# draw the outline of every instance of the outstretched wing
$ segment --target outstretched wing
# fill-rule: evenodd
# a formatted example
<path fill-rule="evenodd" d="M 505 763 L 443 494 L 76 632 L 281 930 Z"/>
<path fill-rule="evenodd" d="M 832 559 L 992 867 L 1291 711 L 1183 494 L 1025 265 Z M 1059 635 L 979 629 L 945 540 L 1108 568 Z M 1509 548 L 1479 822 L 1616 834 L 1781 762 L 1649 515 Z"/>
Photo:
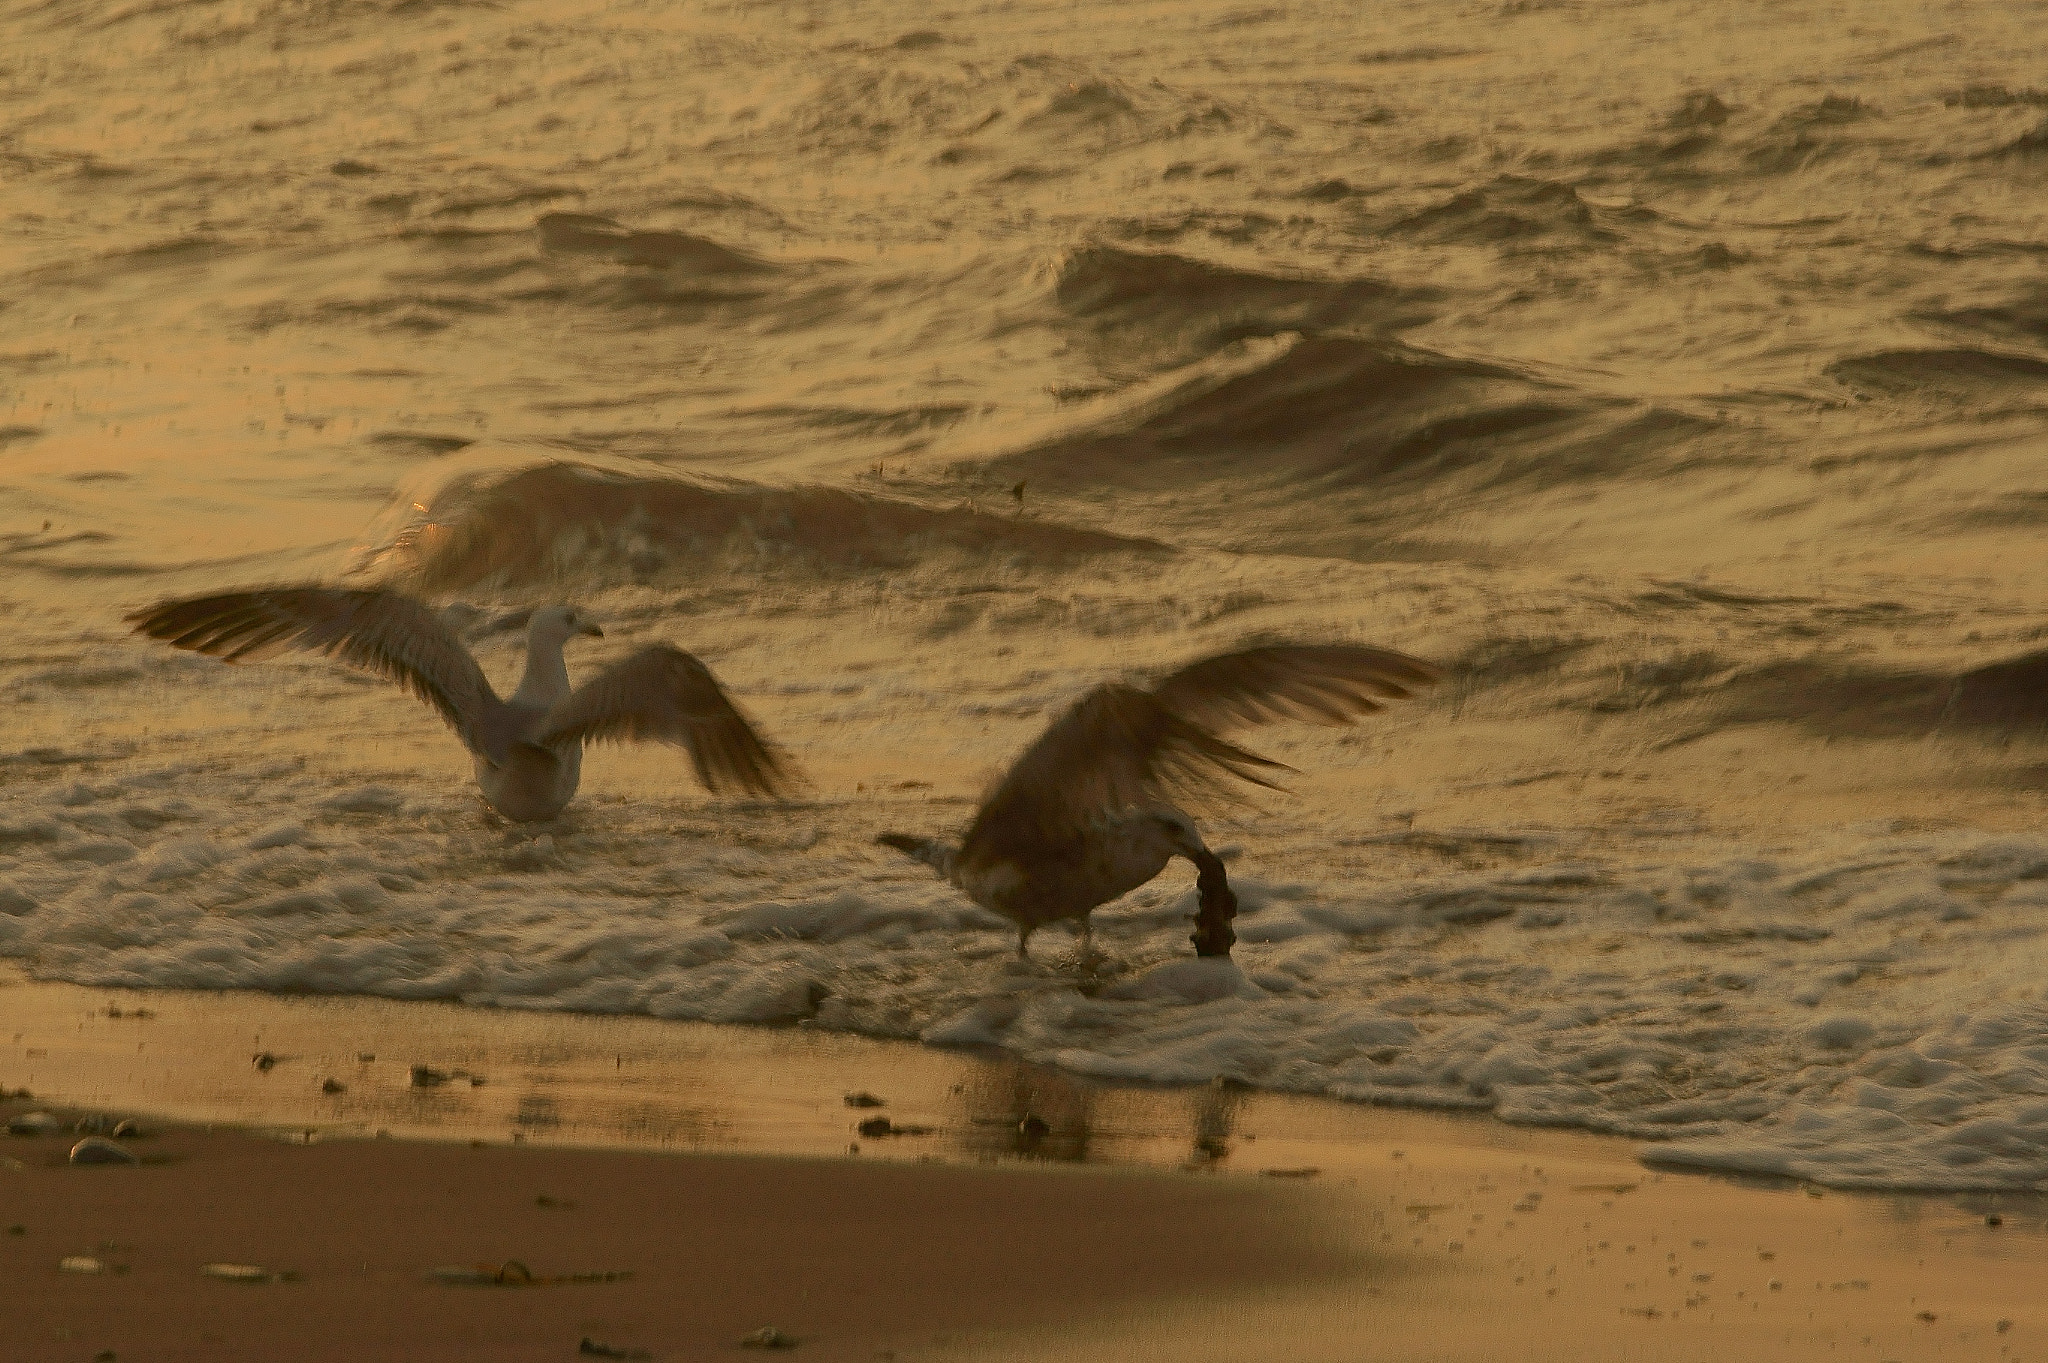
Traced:
<path fill-rule="evenodd" d="M 472 748 L 478 748 L 480 729 L 487 725 L 499 702 L 482 671 L 439 614 L 412 598 L 388 591 L 293 587 L 221 594 L 162 603 L 126 617 L 138 631 L 180 647 L 237 663 L 295 647 L 322 653 L 400 683 L 432 705 Z"/>
<path fill-rule="evenodd" d="M 963 843 L 1023 836 L 1059 840 L 1134 806 L 1228 792 L 1233 778 L 1273 788 L 1265 773 L 1289 769 L 1218 736 L 1217 730 L 1284 718 L 1330 723 L 1348 723 L 1439 679 L 1441 673 L 1428 663 L 1390 650 L 1344 645 L 1288 646 L 1250 649 L 1203 659 L 1175 672 L 1150 691 L 1122 685 L 1099 686 L 1054 723 L 1024 752 L 984 804 Z"/>
<path fill-rule="evenodd" d="M 796 779 L 785 758 L 766 743 L 700 660 L 670 645 L 655 645 L 640 650 L 591 679 L 551 710 L 539 735 L 530 741 L 545 747 L 567 742 L 654 740 L 677 744 L 688 749 L 701 784 L 715 794 L 733 787 L 759 796 L 782 797 Z"/>
<path fill-rule="evenodd" d="M 1206 729 L 1219 730 L 1283 719 L 1342 725 L 1384 708 L 1383 702 L 1403 698 L 1440 680 L 1442 673 L 1431 664 L 1395 651 L 1352 645 L 1282 645 L 1249 649 L 1202 659 L 1173 673 L 1156 685 L 1152 693 L 1172 712 Z"/>
<path fill-rule="evenodd" d="M 1104 685 L 1089 693 L 1054 723 L 1021 755 L 980 810 L 962 845 L 971 847 L 980 837 L 1026 835 L 1055 841 L 1081 833 L 1093 823 L 1136 806 L 1224 791 L 1233 777 L 1271 788 L 1262 772 L 1286 768 L 1223 739 L 1176 713 L 1155 694 L 1124 685 Z"/>

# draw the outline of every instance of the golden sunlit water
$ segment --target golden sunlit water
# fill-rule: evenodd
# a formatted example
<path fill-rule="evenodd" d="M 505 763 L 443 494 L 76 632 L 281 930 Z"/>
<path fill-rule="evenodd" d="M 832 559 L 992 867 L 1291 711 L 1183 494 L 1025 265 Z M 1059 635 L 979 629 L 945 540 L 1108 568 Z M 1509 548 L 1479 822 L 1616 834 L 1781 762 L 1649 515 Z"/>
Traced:
<path fill-rule="evenodd" d="M 1646 1137 L 1656 1161 L 1872 1187 L 2024 1188 L 2048 1181 L 2045 961 L 2048 515 L 2048 28 L 2035 4 L 904 5 L 0 0 L 0 952 L 37 978 L 103 986 L 342 994 L 756 1024 L 980 1046 L 1095 1079 L 1242 1084 Z M 1300 771 L 1287 792 L 1203 813 L 1243 898 L 1236 992 L 1190 998 L 1150 971 L 1187 953 L 1184 867 L 1097 916 L 1109 978 L 1006 973 L 1007 926 L 871 839 L 884 828 L 957 833 L 982 782 L 1092 682 L 1272 639 L 1371 641 L 1440 662 L 1446 685 L 1353 730 L 1280 725 L 1245 738 Z M 489 611 L 572 597 L 607 628 L 570 652 L 572 677 L 656 639 L 699 652 L 812 778 L 792 807 L 707 799 L 670 748 L 597 750 L 564 818 L 525 830 L 486 817 L 455 739 L 397 688 L 302 654 L 231 668 L 129 634 L 122 615 L 166 596 L 299 580 L 393 585 Z M 501 689 L 516 679 L 516 637 L 473 641 Z"/>

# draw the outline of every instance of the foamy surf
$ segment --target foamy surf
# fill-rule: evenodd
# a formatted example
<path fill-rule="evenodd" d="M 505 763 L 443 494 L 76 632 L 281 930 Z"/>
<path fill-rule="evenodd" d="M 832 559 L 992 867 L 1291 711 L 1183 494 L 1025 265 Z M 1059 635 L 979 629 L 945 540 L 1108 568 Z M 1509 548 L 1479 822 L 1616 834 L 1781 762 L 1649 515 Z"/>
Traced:
<path fill-rule="evenodd" d="M 1263 1088 L 1399 1106 L 1489 1111 L 1510 1122 L 1577 1126 L 1657 1140 L 1649 1159 L 1862 1187 L 2027 1188 L 2048 1185 L 2048 1055 L 2030 945 L 2048 931 L 2048 839 L 1959 833 L 1863 835 L 1800 856 L 1769 855 L 1646 834 L 1603 849 L 1558 842 L 1516 869 L 1387 879 L 1329 864 L 1308 884 L 1262 874 L 1308 853 L 1265 850 L 1236 876 L 1243 903 L 1235 962 L 1188 958 L 1193 891 L 1152 886 L 1097 914 L 1096 941 L 1117 963 L 1099 980 L 1075 966 L 1013 974 L 1010 925 L 859 847 L 860 806 L 712 810 L 713 828 L 679 836 L 668 820 L 623 809 L 531 839 L 488 828 L 463 802 L 375 785 L 335 791 L 306 770 L 250 773 L 222 765 L 36 783 L 43 799 L 11 790 L 0 836 L 10 864 L 0 888 L 0 951 L 40 977 L 109 986 L 340 993 L 737 1023 L 784 1024 L 1001 1049 L 1093 1077 L 1164 1084 L 1227 1079 Z M 1513 830 L 1470 830 L 1475 849 Z"/>

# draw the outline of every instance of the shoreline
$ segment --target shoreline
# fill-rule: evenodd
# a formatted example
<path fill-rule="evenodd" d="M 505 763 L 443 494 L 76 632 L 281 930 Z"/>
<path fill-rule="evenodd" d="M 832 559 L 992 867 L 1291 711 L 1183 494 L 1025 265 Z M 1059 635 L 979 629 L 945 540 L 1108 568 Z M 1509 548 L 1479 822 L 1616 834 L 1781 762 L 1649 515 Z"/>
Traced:
<path fill-rule="evenodd" d="M 1450 1114 L 1361 1107 L 1225 1088 L 1130 1090 L 990 1057 L 836 1035 L 358 1000 L 114 991 L 17 981 L 0 985 L 7 1087 L 36 1066 L 38 1099 L 112 1117 L 155 1112 L 140 1169 L 65 1167 L 70 1136 L 8 1139 L 4 1183 L 24 1234 L 0 1236 L 0 1275 L 48 1287 L 18 1336 L 84 1347 L 86 1323 L 106 1320 L 117 1358 L 574 1358 L 581 1339 L 659 1359 L 729 1358 L 744 1333 L 769 1325 L 803 1339 L 798 1359 L 1196 1357 L 1224 1360 L 1814 1358 L 2023 1360 L 2048 1356 L 2048 1313 L 2033 1287 L 2048 1256 L 2048 1210 L 2039 1197 L 1847 1194 L 1643 1168 L 1631 1141 Z M 514 1260 L 541 1276 L 631 1271 L 632 1279 L 518 1291 L 450 1286 L 426 1274 Z M 249 1287 L 200 1276 L 216 1260 L 304 1275 Z M 131 1271 L 81 1276 L 57 1266 L 104 1243 Z M 329 1059 L 376 1054 L 333 1095 L 320 1090 Z M 856 1124 L 879 1116 L 918 1134 L 863 1138 Z M 308 1346 L 313 1319 L 338 1353 Z M 855 1109 L 844 1095 L 864 1090 L 883 1105 Z M 414 1087 L 414 1063 L 448 1077 Z"/>

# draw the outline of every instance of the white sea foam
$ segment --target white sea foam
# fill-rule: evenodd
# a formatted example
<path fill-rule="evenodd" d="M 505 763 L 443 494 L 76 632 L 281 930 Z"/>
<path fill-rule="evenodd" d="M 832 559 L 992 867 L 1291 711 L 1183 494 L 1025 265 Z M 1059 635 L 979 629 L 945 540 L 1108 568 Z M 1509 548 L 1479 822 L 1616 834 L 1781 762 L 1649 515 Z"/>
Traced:
<path fill-rule="evenodd" d="M 524 833 L 484 828 L 471 808 L 377 783 L 326 789 L 301 773 L 278 775 L 246 812 L 225 797 L 239 782 L 184 772 L 174 818 L 159 772 L 139 771 L 82 800 L 5 799 L 0 951 L 44 977 L 110 985 L 337 992 L 732 1022 L 801 1024 L 960 1045 L 995 1046 L 1102 1079 L 1176 1083 L 1226 1080 L 1372 1103 L 1489 1110 L 1505 1119 L 1651 1137 L 1653 1162 L 1787 1175 L 1845 1187 L 2048 1187 L 2048 1014 L 2037 967 L 2048 922 L 2048 837 L 1876 833 L 1783 859 L 1652 839 L 1614 855 L 1554 835 L 1547 860 L 1492 872 L 1450 872 L 1380 884 L 1339 874 L 1317 885 L 1271 881 L 1240 867 L 1240 943 L 1234 963 L 1193 959 L 1185 941 L 1195 895 L 1170 877 L 1097 915 L 1097 941 L 1117 962 L 1098 980 L 1078 973 L 1056 928 L 1038 937 L 1033 968 L 1016 966 L 1010 927 L 836 827 L 840 814 L 726 811 L 720 837 L 676 839 L 656 823 Z M 307 811 L 306 822 L 274 822 L 283 801 Z"/>

